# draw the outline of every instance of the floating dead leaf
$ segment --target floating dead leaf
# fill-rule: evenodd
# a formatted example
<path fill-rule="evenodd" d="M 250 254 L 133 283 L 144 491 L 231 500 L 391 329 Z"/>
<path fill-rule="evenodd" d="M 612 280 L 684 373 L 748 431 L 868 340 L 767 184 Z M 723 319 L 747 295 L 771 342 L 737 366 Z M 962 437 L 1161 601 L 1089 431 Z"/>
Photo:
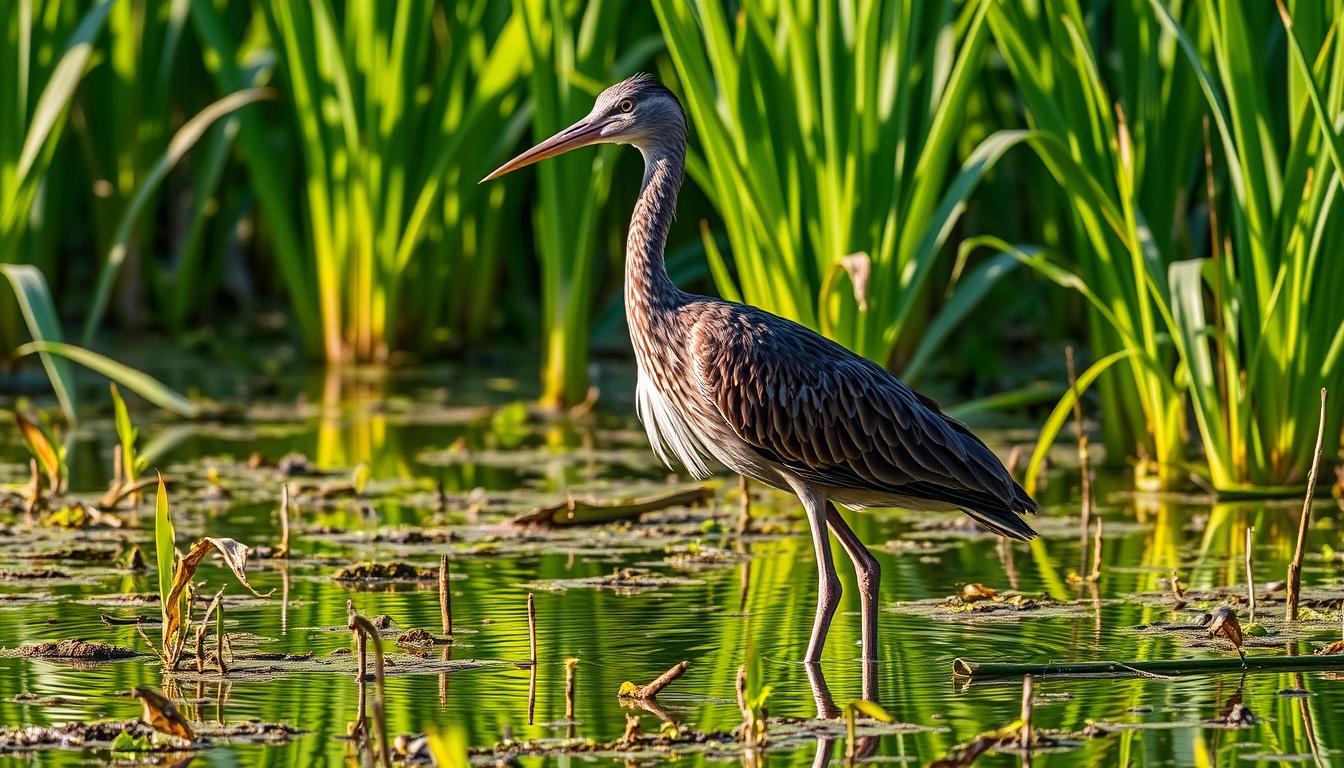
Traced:
<path fill-rule="evenodd" d="M 1330 643 L 1316 651 L 1315 655 L 1339 655 L 1344 654 L 1344 640 L 1338 640 Z"/>
<path fill-rule="evenodd" d="M 997 597 L 998 591 L 979 583 L 968 583 L 962 587 L 959 595 L 962 601 L 969 603 L 973 603 L 982 600 L 989 599 L 993 599 Z"/>
<path fill-rule="evenodd" d="M 186 719 L 182 716 L 173 702 L 154 689 L 146 686 L 138 686 L 132 690 L 132 695 L 142 702 L 141 720 L 159 732 L 190 741 L 194 738 L 192 730 Z"/>
<path fill-rule="evenodd" d="M 1245 657 L 1242 649 L 1243 641 L 1243 632 L 1234 610 L 1226 605 L 1215 609 L 1208 625 L 1208 632 L 1211 637 L 1221 635 L 1230 641 L 1236 649 L 1239 655 Z"/>

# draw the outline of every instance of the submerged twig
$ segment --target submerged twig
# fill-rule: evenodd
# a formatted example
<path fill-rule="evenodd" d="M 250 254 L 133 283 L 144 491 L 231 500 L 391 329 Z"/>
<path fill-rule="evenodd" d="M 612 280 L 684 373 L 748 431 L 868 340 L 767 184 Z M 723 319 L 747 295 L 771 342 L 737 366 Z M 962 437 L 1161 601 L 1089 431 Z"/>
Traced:
<path fill-rule="evenodd" d="M 1322 450 L 1323 438 L 1325 429 L 1327 392 L 1326 388 L 1321 388 L 1320 415 L 1317 438 L 1307 484 L 1306 494 L 1300 519 L 1295 551 L 1293 559 L 1288 568 L 1286 610 L 1287 621 L 1296 621 L 1299 613 L 1298 607 L 1301 582 L 1301 572 L 1305 551 L 1306 539 Z"/>

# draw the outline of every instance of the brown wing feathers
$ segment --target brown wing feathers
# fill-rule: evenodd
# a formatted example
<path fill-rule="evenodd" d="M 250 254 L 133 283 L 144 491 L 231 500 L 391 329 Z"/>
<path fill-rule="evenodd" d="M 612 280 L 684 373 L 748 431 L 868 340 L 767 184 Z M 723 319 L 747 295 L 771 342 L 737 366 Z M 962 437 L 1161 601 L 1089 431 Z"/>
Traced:
<path fill-rule="evenodd" d="M 941 413 L 933 402 L 908 389 L 884 369 L 794 323 L 744 307 L 729 305 L 736 317 L 715 324 L 723 333 L 702 326 L 696 336 L 702 388 L 735 432 L 763 456 L 805 480 L 834 487 L 872 490 L 956 505 L 996 533 L 1014 538 L 1029 538 L 1035 534 L 1018 515 L 1035 511 L 1035 504 L 1012 479 L 994 454 L 964 426 Z"/>

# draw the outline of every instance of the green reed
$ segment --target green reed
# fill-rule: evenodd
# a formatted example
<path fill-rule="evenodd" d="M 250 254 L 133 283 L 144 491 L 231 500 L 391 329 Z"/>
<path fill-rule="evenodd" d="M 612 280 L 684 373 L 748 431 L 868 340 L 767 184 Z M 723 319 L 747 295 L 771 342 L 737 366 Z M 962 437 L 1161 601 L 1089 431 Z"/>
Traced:
<path fill-rule="evenodd" d="M 540 264 L 542 375 L 541 403 L 552 408 L 583 402 L 588 390 L 587 368 L 594 285 L 597 275 L 601 215 L 610 192 L 615 149 L 604 146 L 595 151 L 574 153 L 547 161 L 536 168 L 537 194 L 533 212 L 534 244 Z M 613 0 L 577 3 L 554 0 L 515 0 L 514 13 L 522 22 L 531 63 L 529 81 L 534 141 L 539 141 L 564 128 L 588 112 L 598 91 L 636 67 L 649 50 L 649 37 L 639 35 L 640 22 L 650 22 Z"/>
<path fill-rule="evenodd" d="M 0 263 L 34 263 L 50 267 L 52 225 L 53 185 L 48 184 L 48 175 L 68 120 L 71 103 L 108 18 L 111 2 L 98 2 L 80 17 L 66 4 L 39 3 L 23 0 L 4 4 L 0 52 Z M 21 337 L 15 303 L 4 292 L 0 294 L 0 337 L 10 349 Z"/>
<path fill-rule="evenodd" d="M 1344 65 L 1330 20 L 1338 17 L 1339 3 L 1298 3 L 1298 35 L 1289 35 L 1269 4 L 1249 8 L 1213 0 L 1183 4 L 1127 0 L 1111 7 L 1116 38 L 1108 59 L 1097 53 L 1079 4 L 1065 0 L 1036 4 L 995 4 L 988 18 L 1001 53 L 1013 73 L 1034 128 L 1028 141 L 1072 200 L 1073 266 L 1035 256 L 1026 259 L 1050 278 L 1083 294 L 1091 308 L 1090 338 L 1096 362 L 1085 380 L 1118 363 L 1101 394 L 1108 446 L 1114 453 L 1140 454 L 1139 483 L 1160 486 L 1182 481 L 1192 469 L 1191 436 L 1202 442 L 1207 481 L 1220 490 L 1300 482 L 1311 459 L 1310 433 L 1319 388 L 1339 379 L 1344 305 L 1330 298 L 1344 288 L 1344 269 L 1326 255 L 1344 245 L 1335 197 L 1339 188 L 1338 135 L 1327 115 L 1338 114 L 1344 93 Z M 1300 38 L 1311 41 L 1312 81 L 1288 57 Z M 1061 426 L 1072 398 L 1067 395 L 1046 426 L 1038 455 Z"/>
<path fill-rule="evenodd" d="M 707 240 L 714 280 L 723 296 L 761 306 L 822 331 L 867 356 L 885 363 L 902 337 L 913 338 L 919 322 L 918 307 L 935 264 L 977 185 L 1009 145 L 1000 134 L 984 140 L 954 175 L 957 146 L 966 131 L 967 105 L 976 95 L 989 35 L 986 19 L 989 2 L 880 3 L 860 0 L 818 4 L 799 2 L 748 4 L 734 17 L 717 1 L 653 3 L 682 84 L 683 96 L 700 149 L 689 158 L 688 171 L 724 219 L 731 263 Z M 997 269 L 979 269 L 949 301 L 954 318 L 961 318 L 989 284 L 1012 265 L 998 258 Z M 936 345 L 953 323 L 942 323 L 927 344 Z"/>
<path fill-rule="evenodd" d="M 259 3 L 266 43 L 277 55 L 276 85 L 288 107 L 288 143 L 277 146 L 260 120 L 243 118 L 239 133 L 264 219 L 270 228 L 277 265 L 306 338 L 332 362 L 384 360 L 400 334 L 425 330 L 407 309 L 443 313 L 439 301 L 423 301 L 418 291 L 433 291 L 426 279 L 407 284 L 408 275 L 442 275 L 434 269 L 411 269 L 416 260 L 463 256 L 463 264 L 481 256 L 479 225 L 488 225 L 502 198 L 473 190 L 473 183 L 511 142 L 506 103 L 519 77 L 522 59 L 518 25 L 485 0 L 442 5 L 425 0 L 394 4 L 321 2 L 298 4 L 278 1 Z M 241 87 L 265 73 L 248 70 L 242 32 L 208 0 L 193 0 L 193 13 L 215 77 L 226 91 Z M 295 174 L 297 189 L 290 186 L 287 172 Z"/>

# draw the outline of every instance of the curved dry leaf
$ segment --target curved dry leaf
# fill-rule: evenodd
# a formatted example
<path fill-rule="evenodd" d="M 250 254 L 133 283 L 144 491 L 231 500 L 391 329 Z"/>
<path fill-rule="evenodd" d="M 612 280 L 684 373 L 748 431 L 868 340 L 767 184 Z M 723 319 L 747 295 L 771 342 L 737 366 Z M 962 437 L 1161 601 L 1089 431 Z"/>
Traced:
<path fill-rule="evenodd" d="M 1332 642 L 1314 652 L 1317 655 L 1344 655 L 1344 640 L 1338 640 Z"/>
<path fill-rule="evenodd" d="M 868 287 L 871 270 L 871 260 L 867 252 L 856 252 L 841 258 L 840 263 L 848 274 L 853 286 L 855 301 L 861 311 L 866 311 L 868 306 L 867 301 Z"/>
<path fill-rule="evenodd" d="M 998 594 L 997 590 L 986 586 L 980 583 L 968 583 L 961 588 L 960 597 L 964 602 L 971 603 L 987 599 L 994 599 Z"/>
<path fill-rule="evenodd" d="M 181 621 L 181 595 L 193 578 L 197 569 L 211 549 L 216 549 L 241 584 L 257 597 L 268 597 L 274 590 L 263 593 L 258 592 L 246 579 L 245 570 L 248 548 L 243 544 L 232 539 L 207 537 L 196 541 L 191 548 L 179 561 L 174 574 L 173 583 L 166 603 L 164 637 L 170 639 L 179 628 Z"/>
<path fill-rule="evenodd" d="M 38 460 L 47 476 L 49 487 L 53 493 L 59 491 L 61 478 L 61 465 L 58 453 L 43 430 L 35 423 L 16 410 L 13 415 L 23 441 L 34 457 Z"/>
<path fill-rule="evenodd" d="M 1215 610 L 1212 615 L 1212 619 L 1208 625 L 1208 632 L 1211 637 L 1221 635 L 1230 641 L 1240 653 L 1243 643 L 1243 632 L 1234 610 L 1226 605 Z"/>
<path fill-rule="evenodd" d="M 155 689 L 143 686 L 138 686 L 132 690 L 132 695 L 141 700 L 142 704 L 141 720 L 159 732 L 190 741 L 195 738 L 188 722 L 181 714 L 174 703 Z"/>

